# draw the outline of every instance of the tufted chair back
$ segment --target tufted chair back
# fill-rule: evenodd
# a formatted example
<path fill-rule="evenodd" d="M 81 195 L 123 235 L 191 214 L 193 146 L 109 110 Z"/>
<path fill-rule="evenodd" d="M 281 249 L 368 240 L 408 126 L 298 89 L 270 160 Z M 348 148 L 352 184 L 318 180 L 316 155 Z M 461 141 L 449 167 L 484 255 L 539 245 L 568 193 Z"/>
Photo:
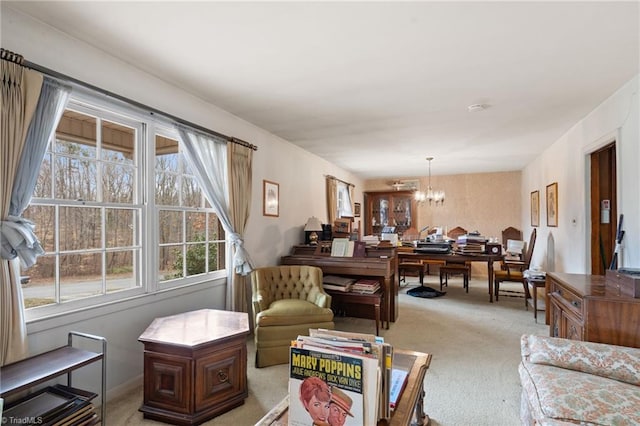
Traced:
<path fill-rule="evenodd" d="M 319 267 L 300 265 L 284 265 L 254 269 L 251 274 L 252 301 L 255 323 L 254 337 L 256 345 L 256 367 L 262 367 L 277 364 L 287 363 L 291 341 L 296 339 L 298 335 L 307 335 L 310 328 L 334 328 L 333 313 L 331 309 L 331 296 L 324 291 L 322 284 L 322 271 Z"/>
<path fill-rule="evenodd" d="M 275 301 L 285 299 L 296 299 L 305 300 L 321 307 L 330 307 L 331 297 L 324 292 L 322 285 L 322 270 L 318 267 L 299 265 L 267 267 L 257 269 L 252 272 L 253 303 L 256 314 L 266 309 Z"/>

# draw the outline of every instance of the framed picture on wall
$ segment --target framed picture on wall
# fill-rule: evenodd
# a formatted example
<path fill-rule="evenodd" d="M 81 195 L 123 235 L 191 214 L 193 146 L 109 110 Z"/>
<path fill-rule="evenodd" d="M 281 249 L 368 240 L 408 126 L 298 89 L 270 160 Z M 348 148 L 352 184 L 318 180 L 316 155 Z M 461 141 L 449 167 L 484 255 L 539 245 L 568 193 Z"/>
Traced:
<path fill-rule="evenodd" d="M 268 216 L 279 217 L 279 184 L 277 183 L 266 180 L 263 180 L 263 215 Z"/>
<path fill-rule="evenodd" d="M 531 192 L 530 200 L 531 206 L 530 205 L 531 213 L 531 226 L 535 227 L 539 226 L 539 191 L 535 191 Z"/>
<path fill-rule="evenodd" d="M 361 204 L 359 203 L 354 203 L 354 217 L 360 217 L 361 215 Z"/>
<path fill-rule="evenodd" d="M 552 227 L 558 227 L 558 186 L 556 182 L 546 186 L 546 198 L 547 220 L 547 226 Z"/>

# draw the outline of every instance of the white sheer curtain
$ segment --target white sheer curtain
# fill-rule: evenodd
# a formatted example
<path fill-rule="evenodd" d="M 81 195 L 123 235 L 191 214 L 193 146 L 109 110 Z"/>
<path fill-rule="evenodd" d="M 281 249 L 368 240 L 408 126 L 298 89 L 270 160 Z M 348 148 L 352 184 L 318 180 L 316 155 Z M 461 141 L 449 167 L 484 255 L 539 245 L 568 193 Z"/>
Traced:
<path fill-rule="evenodd" d="M 231 217 L 228 190 L 228 179 L 227 140 L 199 132 L 179 124 L 175 124 L 184 148 L 186 160 L 192 168 L 198 181 L 207 199 L 216 211 L 219 219 L 225 230 L 227 237 L 230 241 L 234 250 L 233 261 L 234 272 L 241 275 L 248 275 L 252 269 L 249 256 L 244 247 L 244 243 L 241 237 L 234 228 Z"/>
<path fill-rule="evenodd" d="M 338 217 L 353 217 L 352 191 L 350 190 L 352 186 L 346 183 L 338 181 L 337 183 L 338 201 Z"/>
<path fill-rule="evenodd" d="M 8 218 L 2 225 L 2 239 L 1 250 L 3 258 L 18 257 L 23 268 L 28 268 L 36 264 L 36 257 L 45 254 L 34 232 L 34 227 L 32 223 L 21 216 L 30 203 L 37 180 L 40 168 L 50 140 L 53 136 L 58 123 L 63 113 L 71 92 L 71 88 L 44 75 L 44 79 L 36 110 L 30 123 L 22 155 L 18 166 L 13 184 Z"/>

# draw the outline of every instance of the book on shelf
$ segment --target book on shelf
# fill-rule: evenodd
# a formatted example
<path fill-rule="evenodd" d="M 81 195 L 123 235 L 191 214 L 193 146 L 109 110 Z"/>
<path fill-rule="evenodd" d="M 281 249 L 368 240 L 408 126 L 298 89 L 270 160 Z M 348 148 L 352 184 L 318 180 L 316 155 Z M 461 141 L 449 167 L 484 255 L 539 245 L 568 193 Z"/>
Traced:
<path fill-rule="evenodd" d="M 315 348 L 322 348 L 336 350 L 340 350 L 351 353 L 358 354 L 371 354 L 373 350 L 371 342 L 355 341 L 347 339 L 334 338 L 323 336 L 298 336 L 296 343 L 298 346 L 303 347 L 313 346 Z"/>
<path fill-rule="evenodd" d="M 373 294 L 377 292 L 380 288 L 380 281 L 373 279 L 360 279 L 351 285 L 351 290 L 352 292 L 368 294 Z"/>
<path fill-rule="evenodd" d="M 309 329 L 310 337 L 327 337 L 335 339 L 342 339 L 354 341 L 377 343 L 384 343 L 384 338 L 370 334 L 364 333 L 343 331 L 330 329 L 320 328 L 314 329 Z"/>
<path fill-rule="evenodd" d="M 309 329 L 309 336 L 299 336 L 297 342 L 303 347 L 329 351 L 338 350 L 350 355 L 362 356 L 368 359 L 370 373 L 374 374 L 371 370 L 376 369 L 376 379 L 375 395 L 371 395 L 371 391 L 365 393 L 369 401 L 375 400 L 376 409 L 370 415 L 373 420 L 390 418 L 389 398 L 391 371 L 393 360 L 393 347 L 389 344 L 384 342 L 383 338 L 372 334 L 323 329 Z M 374 403 L 372 402 L 366 407 L 374 410 Z"/>
<path fill-rule="evenodd" d="M 407 381 L 408 377 L 408 371 L 398 368 L 393 368 L 391 373 L 389 405 L 391 410 L 395 409 L 406 386 Z"/>
<path fill-rule="evenodd" d="M 346 292 L 350 291 L 352 285 L 356 280 L 353 278 L 331 275 L 327 275 L 323 277 L 323 288 L 328 290 Z"/>
<path fill-rule="evenodd" d="M 354 241 L 354 248 L 353 257 L 366 257 L 366 242 L 362 241 Z"/>
<path fill-rule="evenodd" d="M 379 408 L 380 408 L 379 415 L 380 418 L 387 419 L 391 417 L 391 408 L 390 404 L 393 361 L 393 346 L 387 343 L 382 343 L 382 352 L 384 359 L 384 365 L 382 371 L 383 377 L 381 381 L 381 392 Z"/>
<path fill-rule="evenodd" d="M 334 275 L 324 275 L 323 278 L 323 284 L 327 284 L 344 285 L 351 284 L 357 280 L 354 278 L 340 276 Z"/>
<path fill-rule="evenodd" d="M 371 414 L 367 408 L 366 394 L 371 386 L 366 370 L 370 368 L 367 364 L 367 358 L 328 349 L 290 347 L 289 397 L 289 403 L 288 426 L 308 426 L 312 424 L 327 424 L 330 420 L 330 415 L 337 415 L 340 411 L 350 417 L 350 423 L 360 425 L 371 424 Z"/>
<path fill-rule="evenodd" d="M 351 284 L 350 284 L 343 286 L 331 284 L 323 284 L 323 288 L 326 290 L 334 291 L 339 292 L 349 292 L 351 289 Z"/>

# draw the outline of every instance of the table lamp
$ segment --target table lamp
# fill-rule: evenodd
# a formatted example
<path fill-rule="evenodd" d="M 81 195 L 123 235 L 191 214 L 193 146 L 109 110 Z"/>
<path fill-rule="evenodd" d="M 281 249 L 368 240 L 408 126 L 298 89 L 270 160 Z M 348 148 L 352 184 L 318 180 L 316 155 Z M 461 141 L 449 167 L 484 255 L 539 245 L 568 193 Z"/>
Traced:
<path fill-rule="evenodd" d="M 313 216 L 308 219 L 306 224 L 304 230 L 307 236 L 308 243 L 312 245 L 318 245 L 318 233 L 316 232 L 322 231 L 322 225 L 319 219 Z"/>

